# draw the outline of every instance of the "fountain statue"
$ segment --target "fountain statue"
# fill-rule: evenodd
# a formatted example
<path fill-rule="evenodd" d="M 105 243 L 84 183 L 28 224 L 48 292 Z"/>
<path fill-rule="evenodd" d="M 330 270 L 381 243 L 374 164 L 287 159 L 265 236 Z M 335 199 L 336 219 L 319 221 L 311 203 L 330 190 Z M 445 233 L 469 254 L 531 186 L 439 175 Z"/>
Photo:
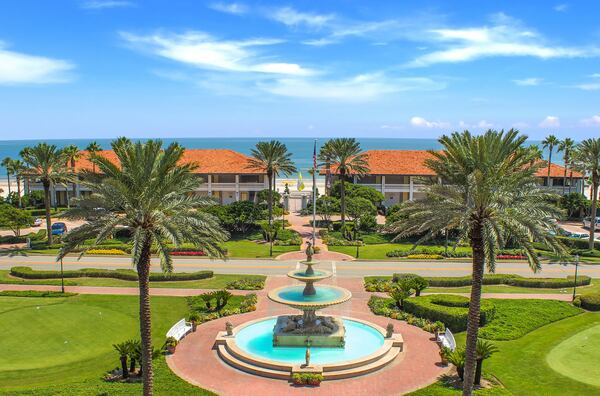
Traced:
<path fill-rule="evenodd" d="M 305 252 L 308 259 L 299 262 L 306 266 L 306 270 L 295 270 L 288 273 L 288 277 L 304 283 L 304 287 L 300 286 L 287 286 L 272 290 L 268 295 L 271 300 L 289 306 L 302 310 L 302 315 L 287 315 L 279 316 L 273 331 L 273 346 L 305 346 L 309 337 L 311 346 L 343 347 L 345 343 L 345 330 L 342 319 L 336 316 L 317 315 L 317 310 L 342 303 L 350 299 L 351 294 L 348 290 L 331 285 L 327 285 L 315 287 L 315 283 L 331 277 L 332 273 L 328 271 L 313 269 L 313 265 L 318 265 L 317 261 L 311 260 L 314 253 L 312 245 L 309 241 Z"/>

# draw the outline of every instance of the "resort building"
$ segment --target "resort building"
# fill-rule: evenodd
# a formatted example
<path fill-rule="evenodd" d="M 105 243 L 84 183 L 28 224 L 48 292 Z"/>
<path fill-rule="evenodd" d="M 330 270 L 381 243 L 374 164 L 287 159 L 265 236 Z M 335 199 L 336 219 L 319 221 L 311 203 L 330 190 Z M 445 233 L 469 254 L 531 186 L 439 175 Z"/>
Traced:
<path fill-rule="evenodd" d="M 202 182 L 196 191 L 197 195 L 213 196 L 220 204 L 228 204 L 236 201 L 245 200 L 256 202 L 258 192 L 269 187 L 266 174 L 249 167 L 249 157 L 236 151 L 225 149 L 185 149 L 183 163 L 195 163 L 197 167 L 196 172 L 198 177 Z M 75 184 L 75 193 L 73 193 L 73 187 L 71 183 L 52 185 L 51 202 L 53 206 L 64 206 L 67 202 L 67 193 L 69 199 L 73 197 L 91 193 L 85 187 L 79 184 Z M 94 170 L 86 152 L 82 152 L 81 158 L 76 162 L 75 171 Z M 96 153 L 116 162 L 116 156 L 113 151 L 107 150 Z M 43 190 L 41 183 L 32 183 L 30 187 L 33 190 Z"/>
<path fill-rule="evenodd" d="M 384 205 L 389 206 L 408 200 L 423 198 L 423 188 L 427 182 L 437 179 L 435 173 L 425 166 L 425 160 L 432 157 L 426 150 L 371 150 L 366 152 L 368 158 L 369 174 L 360 178 L 353 176 L 353 183 L 370 186 L 382 192 L 385 196 Z M 547 183 L 547 167 L 540 169 L 537 174 L 540 186 L 550 189 L 559 194 L 574 192 L 584 193 L 584 183 L 583 176 L 577 172 L 568 170 L 566 184 L 563 188 L 565 168 L 553 163 L 550 168 L 550 184 Z"/>

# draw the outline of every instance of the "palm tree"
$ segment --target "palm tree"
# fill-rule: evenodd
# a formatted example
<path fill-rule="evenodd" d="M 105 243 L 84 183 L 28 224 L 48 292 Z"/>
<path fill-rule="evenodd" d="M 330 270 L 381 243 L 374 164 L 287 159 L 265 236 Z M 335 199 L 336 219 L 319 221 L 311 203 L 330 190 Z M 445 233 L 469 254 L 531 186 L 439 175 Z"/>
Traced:
<path fill-rule="evenodd" d="M 27 173 L 41 182 L 44 189 L 44 202 L 45 208 L 46 226 L 48 237 L 48 244 L 51 245 L 53 241 L 51 229 L 50 198 L 50 187 L 56 183 L 60 183 L 67 178 L 67 171 L 65 167 L 65 157 L 63 152 L 54 145 L 49 145 L 46 143 L 39 143 L 38 145 L 22 150 L 23 161 L 28 165 Z"/>
<path fill-rule="evenodd" d="M 6 157 L 2 160 L 1 165 L 6 168 L 7 177 L 8 185 L 8 196 L 10 196 L 11 192 L 11 187 L 10 176 L 11 172 L 10 165 L 12 160 L 10 157 Z"/>
<path fill-rule="evenodd" d="M 564 167 L 563 184 L 563 195 L 566 187 L 567 176 L 567 172 L 570 165 L 571 159 L 571 155 L 574 148 L 575 144 L 574 140 L 570 138 L 566 138 L 560 141 L 558 147 L 557 152 L 563 152 Z M 571 189 L 571 187 L 569 184 L 569 193 Z"/>
<path fill-rule="evenodd" d="M 89 158 L 98 152 L 102 150 L 101 146 L 95 141 L 91 141 L 86 148 L 86 150 L 88 153 Z M 92 160 L 92 170 L 94 174 L 96 171 L 96 165 Z"/>
<path fill-rule="evenodd" d="M 551 185 L 550 180 L 550 176 L 552 160 L 552 155 L 554 147 L 560 143 L 559 139 L 556 136 L 552 135 L 548 135 L 542 142 L 543 148 L 548 148 L 549 152 L 547 171 L 547 186 L 550 187 Z"/>
<path fill-rule="evenodd" d="M 396 234 L 396 239 L 412 235 L 420 235 L 417 245 L 436 236 L 442 229 L 456 229 L 459 236 L 457 243 L 468 241 L 473 251 L 472 268 L 472 285 L 468 316 L 465 373 L 463 395 L 471 395 L 476 367 L 476 345 L 479 325 L 482 282 L 485 264 L 490 272 L 495 272 L 496 254 L 508 239 L 525 251 L 531 269 L 535 272 L 540 269 L 540 263 L 533 245 L 533 241 L 543 242 L 556 252 L 562 255 L 566 249 L 548 231 L 558 231 L 551 220 L 558 217 L 562 212 L 551 202 L 556 196 L 538 187 L 535 175 L 543 164 L 531 161 L 531 150 L 523 147 L 526 137 L 513 130 L 497 132 L 490 130 L 483 135 L 473 136 L 467 131 L 441 137 L 439 141 L 443 147 L 443 151 L 429 151 L 432 158 L 426 161 L 426 166 L 445 182 L 432 184 L 425 187 L 425 199 L 406 202 L 398 212 L 402 219 L 388 226 L 388 231 Z"/>
<path fill-rule="evenodd" d="M 12 160 L 9 165 L 10 171 L 15 177 L 17 184 L 17 189 L 18 205 L 20 209 L 22 207 L 21 184 L 21 180 L 23 177 L 26 167 L 22 160 Z"/>
<path fill-rule="evenodd" d="M 76 145 L 69 145 L 63 149 L 64 154 L 65 152 L 65 157 L 71 169 L 71 173 L 72 187 L 72 197 L 76 197 L 77 176 L 75 171 L 76 161 L 81 157 L 81 153 L 79 149 Z M 68 197 L 68 191 L 67 193 L 67 199 Z"/>
<path fill-rule="evenodd" d="M 122 378 L 129 378 L 129 373 L 127 364 L 127 360 L 130 353 L 131 344 L 128 342 L 124 342 L 117 344 L 113 344 L 113 348 L 116 350 L 119 355 L 119 357 L 122 369 Z"/>
<path fill-rule="evenodd" d="M 286 145 L 277 140 L 272 140 L 268 142 L 258 142 L 255 147 L 251 152 L 252 155 L 249 161 L 249 168 L 260 170 L 267 174 L 269 191 L 268 200 L 268 210 L 269 224 L 273 223 L 273 196 L 272 192 L 274 188 L 275 181 L 275 177 L 281 173 L 287 175 L 296 172 L 296 168 L 291 158 L 291 154 L 287 149 Z"/>
<path fill-rule="evenodd" d="M 360 143 L 353 138 L 336 138 L 330 140 L 326 143 L 327 147 L 327 154 L 335 165 L 341 182 L 340 189 L 340 206 L 342 229 L 345 225 L 345 214 L 346 210 L 345 195 L 345 180 L 347 176 L 352 175 L 362 176 L 369 172 L 368 161 L 367 155 L 361 151 Z"/>
<path fill-rule="evenodd" d="M 573 155 L 574 168 L 589 176 L 592 184 L 591 191 L 591 219 L 589 239 L 589 249 L 594 249 L 595 223 L 597 212 L 598 191 L 600 184 L 600 138 L 591 138 L 583 141 L 576 146 Z"/>
<path fill-rule="evenodd" d="M 326 176 L 325 175 L 326 180 L 325 187 L 325 195 L 329 195 L 330 192 L 329 189 L 331 186 L 331 167 L 333 160 L 333 156 L 330 145 L 328 140 L 320 149 L 318 158 L 321 162 L 320 166 L 325 166 Z"/>
<path fill-rule="evenodd" d="M 150 140 L 144 143 L 113 142 L 112 147 L 119 163 L 114 163 L 101 155 L 94 155 L 90 158 L 104 176 L 103 180 L 98 180 L 93 173 L 83 170 L 81 182 L 92 191 L 91 195 L 79 199 L 79 208 L 72 208 L 65 213 L 65 217 L 73 219 L 85 219 L 92 215 L 93 220 L 71 231 L 64 239 L 65 243 L 58 255 L 57 260 L 61 259 L 68 253 L 79 247 L 93 249 L 107 239 L 119 228 L 129 229 L 132 233 L 132 260 L 139 278 L 140 329 L 142 345 L 142 358 L 144 395 L 151 395 L 153 386 L 151 322 L 149 283 L 151 251 L 156 248 L 163 272 L 171 272 L 174 267 L 167 242 L 175 244 L 190 243 L 206 252 L 210 257 L 225 257 L 221 245 L 229 235 L 222 229 L 217 218 L 207 212 L 196 210 L 200 207 L 213 204 L 211 199 L 194 194 L 200 182 L 193 172 L 196 168 L 195 163 L 179 164 L 185 149 L 175 142 L 164 149 L 160 140 Z M 85 243 L 88 239 L 95 240 L 90 246 Z M 103 208 L 101 216 L 95 208 Z"/>
<path fill-rule="evenodd" d="M 476 385 L 480 385 L 482 369 L 483 360 L 490 358 L 493 354 L 499 351 L 497 347 L 492 343 L 485 340 L 479 339 L 477 340 L 476 349 L 477 359 L 475 380 L 474 383 Z"/>

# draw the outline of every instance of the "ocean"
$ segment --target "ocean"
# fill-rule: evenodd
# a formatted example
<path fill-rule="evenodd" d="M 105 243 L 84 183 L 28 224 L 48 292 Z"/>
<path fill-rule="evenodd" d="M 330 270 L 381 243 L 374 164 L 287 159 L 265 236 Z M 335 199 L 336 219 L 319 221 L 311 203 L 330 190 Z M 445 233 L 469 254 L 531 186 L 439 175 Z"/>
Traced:
<path fill-rule="evenodd" d="M 162 138 L 165 145 L 175 141 L 187 148 L 226 148 L 249 155 L 257 142 L 272 139 L 276 139 L 286 144 L 298 169 L 304 173 L 312 167 L 313 143 L 315 138 Z M 363 150 L 388 149 L 420 150 L 439 149 L 441 146 L 436 139 L 404 138 L 400 139 L 390 138 L 357 138 Z M 19 158 L 19 153 L 23 148 L 37 144 L 38 140 L 2 140 L 0 144 L 0 160 L 6 157 Z M 110 142 L 114 139 L 47 139 L 47 143 L 62 147 L 73 144 L 83 149 L 91 142 L 95 140 L 101 146 L 106 149 L 110 149 Z M 317 138 L 317 144 L 318 148 L 329 139 L 327 138 Z M 562 158 L 555 151 L 553 162 L 560 163 Z M 6 169 L 0 167 L 0 176 L 5 179 Z M 531 141 L 532 145 L 540 142 Z"/>

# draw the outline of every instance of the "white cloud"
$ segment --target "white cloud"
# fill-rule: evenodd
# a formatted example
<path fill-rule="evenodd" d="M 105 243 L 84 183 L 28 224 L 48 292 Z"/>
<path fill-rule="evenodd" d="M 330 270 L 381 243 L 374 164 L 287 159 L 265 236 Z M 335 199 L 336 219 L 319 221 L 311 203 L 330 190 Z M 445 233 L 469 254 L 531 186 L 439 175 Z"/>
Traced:
<path fill-rule="evenodd" d="M 479 122 L 472 124 L 467 123 L 461 120 L 458 125 L 461 129 L 476 128 L 485 129 L 489 129 L 491 128 L 495 125 L 485 120 L 480 120 Z"/>
<path fill-rule="evenodd" d="M 241 15 L 247 13 L 248 7 L 241 3 L 230 3 L 217 2 L 209 4 L 209 8 L 217 11 L 237 15 Z"/>
<path fill-rule="evenodd" d="M 581 124 L 587 126 L 600 126 L 600 115 L 595 115 L 591 117 L 581 120 Z"/>
<path fill-rule="evenodd" d="M 548 116 L 541 121 L 539 125 L 541 127 L 548 127 L 546 128 L 555 127 L 560 127 L 560 122 L 559 117 L 555 116 Z"/>
<path fill-rule="evenodd" d="M 17 84 L 37 84 L 60 83 L 68 82 L 72 77 L 68 74 L 74 67 L 73 63 L 63 60 L 31 55 L 6 50 L 4 43 L 0 41 L 0 85 L 4 84 L 8 85 Z"/>
<path fill-rule="evenodd" d="M 202 32 L 191 31 L 178 35 L 170 35 L 158 33 L 145 36 L 122 32 L 121 37 L 130 44 L 159 56 L 192 66 L 204 69 L 238 72 L 246 72 L 302 76 L 306 76 L 314 74 L 313 70 L 303 67 L 296 63 L 276 62 L 264 62 L 256 48 L 274 45 L 283 42 L 280 40 L 263 38 L 238 41 L 230 41 L 220 40 Z"/>
<path fill-rule="evenodd" d="M 573 86 L 576 88 L 587 91 L 591 91 L 600 90 L 600 83 L 584 83 Z"/>
<path fill-rule="evenodd" d="M 353 102 L 360 102 L 374 100 L 382 96 L 405 91 L 430 90 L 442 89 L 446 86 L 426 78 L 391 78 L 379 73 L 368 73 L 344 79 L 336 80 L 301 78 L 281 78 L 273 82 L 259 83 L 259 87 L 266 91 L 276 95 L 292 97 Z"/>
<path fill-rule="evenodd" d="M 594 73 L 589 76 L 592 78 L 600 78 L 600 73 Z"/>
<path fill-rule="evenodd" d="M 380 129 L 395 130 L 397 130 L 404 129 L 404 127 L 400 125 L 396 125 L 382 124 L 384 125 L 380 125 Z"/>
<path fill-rule="evenodd" d="M 86 1 L 81 4 L 81 7 L 85 9 L 105 9 L 114 8 L 133 7 L 137 5 L 131 1 L 111 0 L 89 0 L 91 1 Z"/>
<path fill-rule="evenodd" d="M 538 78 L 527 78 L 523 79 L 517 79 L 513 80 L 514 83 L 520 86 L 536 86 L 540 84 L 543 80 L 544 79 Z"/>
<path fill-rule="evenodd" d="M 553 7 L 554 10 L 558 12 L 564 12 L 568 10 L 569 6 L 568 4 L 564 3 L 560 4 L 558 4 Z"/>
<path fill-rule="evenodd" d="M 540 34 L 531 29 L 525 27 L 518 21 L 503 14 L 496 14 L 492 19 L 492 24 L 487 26 L 447 29 L 432 29 L 428 31 L 429 36 L 425 35 L 430 41 L 437 43 L 444 48 L 418 57 L 407 65 L 421 67 L 441 63 L 454 63 L 471 61 L 488 57 L 533 57 L 542 59 L 561 58 L 590 57 L 600 55 L 600 49 L 596 47 L 589 47 L 585 48 L 557 46 L 549 44 Z"/>
<path fill-rule="evenodd" d="M 486 121 L 486 120 L 482 120 L 477 123 L 477 127 L 485 129 L 488 129 L 493 127 L 493 124 Z"/>
<path fill-rule="evenodd" d="M 303 25 L 314 28 L 319 28 L 331 21 L 335 17 L 331 14 L 319 14 L 302 12 L 298 11 L 291 7 L 285 7 L 277 9 L 268 15 L 271 19 L 289 26 L 298 26 Z"/>
<path fill-rule="evenodd" d="M 423 128 L 447 128 L 451 126 L 448 122 L 434 121 L 429 121 L 422 117 L 416 116 L 415 116 L 410 119 L 410 124 L 413 126 Z"/>

